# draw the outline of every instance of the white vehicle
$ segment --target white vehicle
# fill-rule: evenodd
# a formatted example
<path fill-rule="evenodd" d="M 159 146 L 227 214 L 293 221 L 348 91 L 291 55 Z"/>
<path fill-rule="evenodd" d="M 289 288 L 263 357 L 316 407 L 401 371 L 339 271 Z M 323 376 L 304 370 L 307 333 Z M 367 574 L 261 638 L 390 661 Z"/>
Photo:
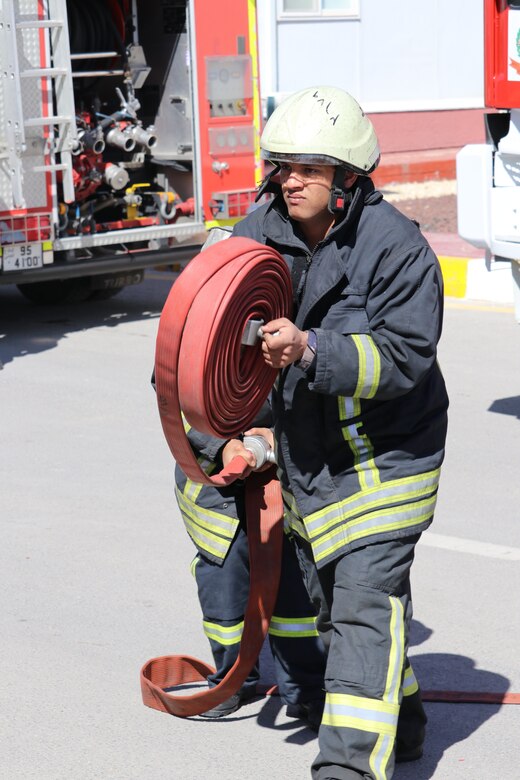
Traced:
<path fill-rule="evenodd" d="M 91 297 L 105 297 L 142 280 L 145 267 L 161 265 L 183 266 L 200 249 L 209 227 L 231 225 L 250 208 L 263 173 L 259 152 L 260 114 L 255 3 L 250 0 L 226 0 L 225 4 L 200 0 L 0 0 L 0 284 L 16 284 L 22 293 L 35 302 L 77 301 Z"/>
<path fill-rule="evenodd" d="M 486 127 L 487 143 L 467 145 L 457 154 L 458 230 L 462 238 L 485 251 L 488 268 L 501 261 L 510 262 L 513 281 L 516 319 L 520 322 L 520 0 L 485 0 L 485 105 L 493 110 L 486 114 Z"/>

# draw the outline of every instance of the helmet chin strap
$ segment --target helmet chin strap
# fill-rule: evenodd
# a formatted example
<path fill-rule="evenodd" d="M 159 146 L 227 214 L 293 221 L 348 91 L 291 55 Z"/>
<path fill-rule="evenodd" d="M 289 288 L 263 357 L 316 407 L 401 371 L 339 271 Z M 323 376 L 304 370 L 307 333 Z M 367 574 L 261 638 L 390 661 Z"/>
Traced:
<path fill-rule="evenodd" d="M 279 173 L 281 167 L 278 163 L 274 169 L 267 174 L 262 181 L 257 192 L 255 199 L 255 204 L 266 193 L 278 193 L 280 190 L 280 184 L 271 181 L 272 177 Z"/>
<path fill-rule="evenodd" d="M 345 177 L 347 173 L 347 168 L 343 166 L 336 166 L 329 198 L 328 209 L 334 216 L 336 216 L 344 212 L 349 205 L 352 199 L 352 193 L 346 190 L 344 184 Z"/>

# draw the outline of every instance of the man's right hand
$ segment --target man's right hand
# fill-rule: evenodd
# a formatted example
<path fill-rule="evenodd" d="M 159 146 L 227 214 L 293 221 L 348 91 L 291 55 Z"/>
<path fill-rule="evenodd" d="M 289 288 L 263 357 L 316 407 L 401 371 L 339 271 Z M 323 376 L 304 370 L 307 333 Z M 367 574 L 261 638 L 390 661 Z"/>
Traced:
<path fill-rule="evenodd" d="M 242 457 L 251 468 L 254 469 L 256 465 L 256 459 L 253 453 L 249 450 L 245 448 L 242 441 L 238 439 L 232 439 L 227 442 L 222 451 L 222 458 L 223 466 L 226 467 L 234 457 L 238 456 Z"/>

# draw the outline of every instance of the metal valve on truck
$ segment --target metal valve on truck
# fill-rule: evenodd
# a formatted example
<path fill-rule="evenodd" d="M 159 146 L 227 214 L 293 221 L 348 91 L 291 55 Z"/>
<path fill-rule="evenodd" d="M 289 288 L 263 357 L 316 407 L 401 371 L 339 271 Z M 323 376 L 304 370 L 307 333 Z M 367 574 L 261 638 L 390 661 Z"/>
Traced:
<path fill-rule="evenodd" d="M 248 0 L 229 0 L 224 26 L 218 5 L 198 0 L 91 0 L 14 0 L 0 4 L 3 44 L 0 55 L 0 123 L 0 284 L 16 284 L 25 296 L 36 302 L 75 302 L 91 297 L 107 297 L 142 279 L 144 269 L 158 265 L 181 269 L 200 250 L 210 227 L 229 227 L 249 210 L 263 173 L 258 144 L 260 121 L 255 3 Z"/>

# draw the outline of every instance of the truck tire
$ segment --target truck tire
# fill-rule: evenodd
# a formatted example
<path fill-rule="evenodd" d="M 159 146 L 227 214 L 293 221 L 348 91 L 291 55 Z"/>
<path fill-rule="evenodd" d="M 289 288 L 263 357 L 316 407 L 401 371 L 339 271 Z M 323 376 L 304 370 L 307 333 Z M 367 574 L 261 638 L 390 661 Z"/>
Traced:
<path fill-rule="evenodd" d="M 103 289 L 96 289 L 92 291 L 89 296 L 89 300 L 98 301 L 107 300 L 119 294 L 126 287 L 122 286 L 117 288 Z"/>
<path fill-rule="evenodd" d="M 47 304 L 74 303 L 78 303 L 87 300 L 92 293 L 89 277 L 78 277 L 69 279 L 17 284 L 18 289 L 24 297 L 34 303 L 43 305 Z"/>

